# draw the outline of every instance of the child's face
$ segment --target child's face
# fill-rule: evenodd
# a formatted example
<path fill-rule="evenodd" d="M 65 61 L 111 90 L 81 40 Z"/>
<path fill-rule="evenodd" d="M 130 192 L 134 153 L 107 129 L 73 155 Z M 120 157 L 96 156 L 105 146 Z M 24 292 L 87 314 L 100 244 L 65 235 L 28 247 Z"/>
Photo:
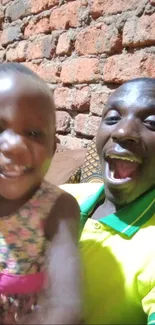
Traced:
<path fill-rule="evenodd" d="M 109 100 L 103 113 L 102 121 L 97 136 L 97 148 L 103 170 L 103 174 L 105 185 L 106 194 L 109 200 L 119 205 L 124 205 L 134 200 L 151 188 L 155 187 L 155 87 L 151 82 L 141 81 L 136 81 L 133 83 L 127 83 L 118 88 L 112 95 Z"/>
<path fill-rule="evenodd" d="M 43 178 L 48 168 L 55 149 L 55 127 L 53 115 L 52 100 L 46 90 L 42 89 L 41 85 L 30 76 L 19 73 L 8 74 L 0 75 L 0 196 L 12 200 L 24 197 L 39 185 Z"/>

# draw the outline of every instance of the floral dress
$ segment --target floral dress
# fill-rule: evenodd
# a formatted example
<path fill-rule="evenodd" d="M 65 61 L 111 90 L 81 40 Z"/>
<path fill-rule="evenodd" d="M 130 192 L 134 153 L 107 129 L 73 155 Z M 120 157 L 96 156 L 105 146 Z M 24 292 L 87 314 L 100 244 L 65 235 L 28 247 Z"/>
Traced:
<path fill-rule="evenodd" d="M 39 189 L 31 199 L 15 214 L 4 217 L 0 219 L 0 324 L 14 324 L 18 323 L 18 319 L 31 311 L 37 306 L 39 293 L 43 290 L 46 284 L 44 256 L 45 256 L 46 242 L 43 225 L 46 217 L 50 213 L 53 190 L 53 186 L 44 181 Z"/>

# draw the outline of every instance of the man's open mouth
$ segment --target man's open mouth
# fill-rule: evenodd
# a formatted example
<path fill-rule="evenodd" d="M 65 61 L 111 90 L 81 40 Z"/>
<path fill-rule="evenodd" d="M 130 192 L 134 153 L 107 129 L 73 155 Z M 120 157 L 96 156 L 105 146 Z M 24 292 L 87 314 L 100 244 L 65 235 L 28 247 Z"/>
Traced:
<path fill-rule="evenodd" d="M 111 180 L 115 180 L 117 183 L 117 180 L 130 180 L 136 176 L 139 172 L 140 166 L 142 162 L 141 161 L 141 160 L 133 156 L 129 157 L 130 156 L 121 156 L 113 154 L 106 156 L 106 164 L 108 164 L 107 169 L 108 167 L 108 175 Z"/>
<path fill-rule="evenodd" d="M 6 164 L 4 165 L 0 165 L 0 175 L 4 177 L 13 178 L 21 176 L 31 171 L 32 171 L 32 167 L 25 166 L 14 164 Z"/>

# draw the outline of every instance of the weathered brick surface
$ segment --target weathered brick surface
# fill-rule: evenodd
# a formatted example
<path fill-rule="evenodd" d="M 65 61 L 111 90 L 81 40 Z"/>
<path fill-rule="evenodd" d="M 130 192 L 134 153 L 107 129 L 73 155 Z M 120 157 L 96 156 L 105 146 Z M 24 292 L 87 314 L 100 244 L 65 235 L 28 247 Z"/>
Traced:
<path fill-rule="evenodd" d="M 13 21 L 18 19 L 29 15 L 30 14 L 35 14 L 48 9 L 58 4 L 59 2 L 59 0 L 16 0 L 9 2 L 9 3 L 6 9 L 6 17 L 8 17 Z"/>
<path fill-rule="evenodd" d="M 67 112 L 61 111 L 62 112 L 58 111 L 56 113 L 56 128 L 57 132 L 68 133 L 70 130 L 70 125 L 71 119 L 70 115 Z"/>
<path fill-rule="evenodd" d="M 100 117 L 96 116 L 88 116 L 84 114 L 78 114 L 76 118 L 75 119 L 75 129 L 76 133 L 82 135 L 80 134 L 87 136 L 91 136 L 91 137 L 95 136 L 100 123 Z"/>
<path fill-rule="evenodd" d="M 93 92 L 91 97 L 90 106 L 90 111 L 94 114 L 101 116 L 102 114 L 102 112 L 106 104 L 109 97 L 112 92 L 108 87 L 104 86 L 98 90 Z"/>
<path fill-rule="evenodd" d="M 9 3 L 6 9 L 6 17 L 10 18 L 11 21 L 14 21 L 29 14 L 30 14 L 31 10 L 30 9 L 30 4 L 28 0 L 14 0 Z"/>
<path fill-rule="evenodd" d="M 48 83 L 52 83 L 54 84 L 59 82 L 60 80 L 59 75 L 60 65 L 56 63 L 51 61 L 46 61 L 46 60 L 41 63 L 42 64 L 31 62 L 24 62 L 23 64 L 29 68 L 33 71 L 35 72 L 41 77 Z"/>
<path fill-rule="evenodd" d="M 112 56 L 108 58 L 105 64 L 104 69 L 104 80 L 105 82 L 116 83 L 121 83 L 133 78 L 142 77 L 154 77 L 155 75 L 155 54 L 149 54 L 142 51 L 142 52 L 137 53 L 133 54 L 125 54 Z"/>
<path fill-rule="evenodd" d="M 19 23 L 15 23 L 17 24 L 8 25 L 5 27 L 4 28 L 1 35 L 0 40 L 1 45 L 5 46 L 11 43 L 20 39 L 21 37 L 21 24 Z"/>
<path fill-rule="evenodd" d="M 123 34 L 123 45 L 126 46 L 132 47 L 143 46 L 154 45 L 155 43 L 155 13 L 150 16 L 143 16 L 139 18 L 131 19 L 127 21 L 124 27 Z"/>
<path fill-rule="evenodd" d="M 69 33 L 64 33 L 60 35 L 57 46 L 56 50 L 56 54 L 59 55 L 67 55 L 71 54 L 72 46 L 72 41 L 70 37 Z"/>
<path fill-rule="evenodd" d="M 24 37 L 27 38 L 36 34 L 43 33 L 41 34 L 49 32 L 50 28 L 49 22 L 49 18 L 47 17 L 41 17 L 36 19 L 34 16 L 26 25 L 24 31 Z"/>
<path fill-rule="evenodd" d="M 31 4 L 31 13 L 36 13 L 40 12 L 44 10 L 46 10 L 50 8 L 59 4 L 59 0 L 36 0 L 38 1 L 34 0 L 29 0 Z"/>
<path fill-rule="evenodd" d="M 0 26 L 3 21 L 4 19 L 4 10 L 1 4 L 0 5 Z"/>
<path fill-rule="evenodd" d="M 5 57 L 5 55 L 6 51 L 4 50 L 0 50 L 0 63 L 2 63 L 4 61 Z"/>
<path fill-rule="evenodd" d="M 75 46 L 76 51 L 81 55 L 94 54 L 98 54 L 116 52 L 120 50 L 121 48 L 121 38 L 119 33 L 116 27 L 114 26 L 108 26 L 103 23 L 104 24 L 97 24 L 86 28 L 81 31 L 77 36 Z"/>
<path fill-rule="evenodd" d="M 59 8 L 57 8 L 51 12 L 50 22 L 51 30 L 63 29 L 67 29 L 70 27 L 76 27 L 81 26 L 82 22 L 82 13 L 85 9 L 87 4 L 87 1 L 85 0 L 75 0 L 77 1 L 72 1 L 63 5 Z"/>
<path fill-rule="evenodd" d="M 20 62 L 39 74 L 49 85 L 54 95 L 57 119 L 57 133 L 62 143 L 71 148 L 86 146 L 96 133 L 101 118 L 102 112 L 111 93 L 118 85 L 132 78 L 146 76 L 155 78 L 155 0 L 64 0 L 0 0 L 0 63 L 5 61 Z"/>
<path fill-rule="evenodd" d="M 85 86 L 80 89 L 72 88 L 72 89 L 65 87 L 59 87 L 55 89 L 54 94 L 54 99 L 56 107 L 56 109 L 64 109 L 78 111 L 87 111 L 89 110 L 90 98 L 90 92 L 89 87 Z"/>
<path fill-rule="evenodd" d="M 91 141 L 87 140 L 78 138 L 68 135 L 58 135 L 59 138 L 62 144 L 63 145 L 69 147 L 71 149 L 76 149 L 76 148 L 78 149 L 82 147 L 83 146 L 85 146 Z"/>
<path fill-rule="evenodd" d="M 62 82 L 71 84 L 78 83 L 82 83 L 86 82 L 99 81 L 101 78 L 99 63 L 99 59 L 95 58 L 76 58 L 78 59 L 74 59 L 66 61 L 62 66 L 61 74 L 60 77 Z"/>
<path fill-rule="evenodd" d="M 2 5 L 5 5 L 12 1 L 13 0 L 1 0 Z"/>
<path fill-rule="evenodd" d="M 23 41 L 15 43 L 15 44 L 9 46 L 11 47 L 8 47 L 8 49 L 6 53 L 6 60 L 12 62 L 12 61 L 21 62 L 26 60 L 26 56 L 27 42 L 23 40 Z"/>
<path fill-rule="evenodd" d="M 91 3 L 91 12 L 92 16 L 96 18 L 102 15 L 103 14 L 114 14 L 119 13 L 123 11 L 136 9 L 138 2 L 137 0 L 108 0 L 110 1 L 104 0 L 92 0 Z"/>
<path fill-rule="evenodd" d="M 27 52 L 27 56 L 28 60 L 38 59 L 43 58 L 51 58 L 54 52 L 56 47 L 55 42 L 55 38 L 51 35 L 46 35 L 42 36 L 39 36 L 28 42 Z"/>

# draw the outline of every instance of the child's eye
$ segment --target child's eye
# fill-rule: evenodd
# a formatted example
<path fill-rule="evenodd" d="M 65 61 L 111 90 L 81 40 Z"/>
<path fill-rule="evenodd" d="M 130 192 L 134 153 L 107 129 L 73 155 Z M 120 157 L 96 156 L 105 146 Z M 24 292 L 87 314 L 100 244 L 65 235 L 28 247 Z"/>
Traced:
<path fill-rule="evenodd" d="M 144 120 L 144 125 L 149 129 L 153 131 L 155 131 L 155 116 L 150 116 Z"/>
<path fill-rule="evenodd" d="M 0 127 L 0 134 L 4 132 L 5 129 L 2 127 Z"/>
<path fill-rule="evenodd" d="M 38 139 L 41 138 L 42 138 L 46 135 L 45 134 L 43 131 L 39 130 L 30 130 L 26 131 L 27 136 Z"/>

